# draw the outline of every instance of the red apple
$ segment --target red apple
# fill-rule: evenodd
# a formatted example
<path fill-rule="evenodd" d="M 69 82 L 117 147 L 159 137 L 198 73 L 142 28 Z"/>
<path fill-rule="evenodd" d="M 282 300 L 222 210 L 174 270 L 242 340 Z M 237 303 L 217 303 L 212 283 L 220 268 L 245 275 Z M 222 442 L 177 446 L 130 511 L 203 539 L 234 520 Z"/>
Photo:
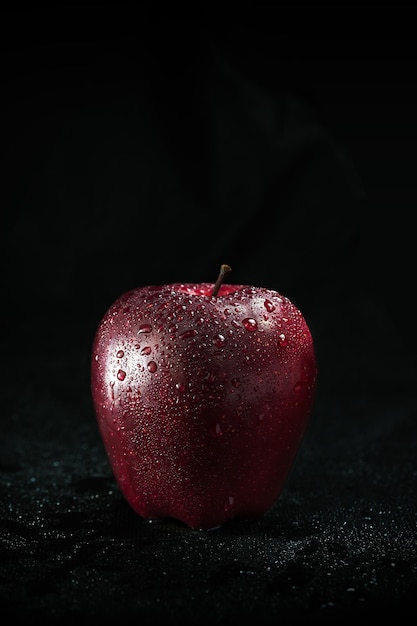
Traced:
<path fill-rule="evenodd" d="M 126 500 L 139 515 L 147 519 L 173 518 L 194 529 L 205 529 L 218 526 L 235 517 L 258 518 L 273 505 L 283 488 L 305 432 L 314 401 L 316 381 L 316 363 L 311 332 L 301 312 L 288 298 L 271 289 L 222 283 L 230 268 L 223 265 L 217 283 L 183 284 L 139 287 L 124 294 L 108 309 L 99 325 L 93 343 L 91 381 L 93 402 L 99 428 L 114 476 Z"/>

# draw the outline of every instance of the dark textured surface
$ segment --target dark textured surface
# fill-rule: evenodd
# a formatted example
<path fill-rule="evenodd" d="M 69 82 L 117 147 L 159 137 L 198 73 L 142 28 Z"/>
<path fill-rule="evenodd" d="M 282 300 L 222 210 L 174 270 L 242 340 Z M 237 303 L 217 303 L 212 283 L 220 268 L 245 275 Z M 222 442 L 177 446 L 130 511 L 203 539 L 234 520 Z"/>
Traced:
<path fill-rule="evenodd" d="M 289 624 L 303 620 L 338 618 L 348 613 L 363 617 L 401 611 L 413 596 L 417 579 L 415 486 L 417 470 L 415 448 L 416 401 L 361 398 L 333 399 L 317 408 L 285 491 L 275 506 L 260 521 L 235 521 L 213 531 L 192 531 L 174 521 L 151 523 L 141 520 L 126 504 L 115 485 L 97 431 L 88 392 L 86 359 L 69 359 L 64 363 L 44 360 L 28 363 L 19 399 L 13 396 L 11 414 L 3 426 L 1 465 L 1 551 L 0 572 L 2 610 L 23 618 L 114 617 L 197 619 L 216 624 L 233 623 L 237 614 L 273 622 L 282 615 Z"/>
<path fill-rule="evenodd" d="M 332 623 L 350 619 L 379 624 L 382 618 L 415 617 L 414 597 L 417 590 L 417 439 L 416 348 L 412 302 L 413 252 L 409 210 L 416 202 L 416 188 L 411 165 L 417 131 L 413 110 L 414 65 L 391 57 L 400 44 L 391 40 L 372 42 L 370 59 L 357 64 L 351 59 L 359 44 L 346 41 L 334 53 L 345 53 L 344 61 L 294 55 L 301 47 L 278 41 L 271 26 L 278 13 L 254 21 L 248 18 L 226 34 L 213 20 L 208 40 L 201 25 L 155 19 L 132 23 L 128 15 L 91 11 L 53 12 L 53 30 L 40 11 L 2 12 L 9 36 L 3 39 L 2 164 L 4 203 L 1 256 L 3 270 L 0 473 L 0 612 L 11 620 L 120 620 L 126 616 L 140 623 L 160 622 L 231 624 L 245 618 L 262 623 Z M 233 281 L 278 289 L 298 303 L 309 322 L 317 346 L 319 384 L 317 400 L 306 435 L 283 494 L 269 512 L 258 521 L 236 520 L 212 531 L 193 531 L 172 520 L 150 524 L 137 516 L 124 501 L 111 474 L 92 410 L 89 382 L 92 336 L 103 312 L 124 290 L 141 284 L 214 280 L 221 262 L 231 263 Z"/>

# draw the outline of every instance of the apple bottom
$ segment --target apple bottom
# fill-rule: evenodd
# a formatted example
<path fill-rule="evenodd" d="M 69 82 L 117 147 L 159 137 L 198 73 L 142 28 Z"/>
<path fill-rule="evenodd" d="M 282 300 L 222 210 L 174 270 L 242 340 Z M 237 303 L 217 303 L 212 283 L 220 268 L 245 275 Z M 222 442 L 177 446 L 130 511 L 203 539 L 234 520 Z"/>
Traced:
<path fill-rule="evenodd" d="M 126 424 L 123 430 L 114 430 L 107 421 L 101 421 L 99 425 L 113 472 L 119 487 L 126 500 L 136 513 L 147 520 L 177 519 L 193 529 L 210 529 L 218 526 L 233 518 L 259 518 L 275 503 L 283 488 L 305 431 L 307 420 L 303 417 L 307 412 L 304 406 L 298 404 L 289 415 L 287 406 L 285 417 L 278 413 L 264 416 L 255 429 L 249 422 L 246 428 L 218 433 L 214 427 L 201 432 L 200 420 L 193 420 L 187 429 L 178 429 L 178 425 L 162 419 L 152 420 L 151 433 L 146 415 Z M 248 414 L 255 414 L 252 408 L 248 408 Z M 289 424 L 297 425 L 292 430 Z"/>

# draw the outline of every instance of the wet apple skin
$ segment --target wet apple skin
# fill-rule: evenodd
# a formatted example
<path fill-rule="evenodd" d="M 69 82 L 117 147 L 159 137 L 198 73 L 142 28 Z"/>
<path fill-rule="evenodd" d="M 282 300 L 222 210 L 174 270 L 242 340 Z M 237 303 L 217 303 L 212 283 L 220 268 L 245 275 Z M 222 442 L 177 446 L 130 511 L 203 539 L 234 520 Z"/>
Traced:
<path fill-rule="evenodd" d="M 126 292 L 112 304 L 100 322 L 93 343 L 91 367 L 91 390 L 97 421 L 111 467 L 120 489 L 130 506 L 142 517 L 148 519 L 174 518 L 193 528 L 212 528 L 236 517 L 259 517 L 272 506 L 282 491 L 304 435 L 314 403 L 317 371 L 312 335 L 299 309 L 286 297 L 273 290 L 242 285 L 222 285 L 216 298 L 211 296 L 212 284 L 177 284 L 143 287 Z"/>

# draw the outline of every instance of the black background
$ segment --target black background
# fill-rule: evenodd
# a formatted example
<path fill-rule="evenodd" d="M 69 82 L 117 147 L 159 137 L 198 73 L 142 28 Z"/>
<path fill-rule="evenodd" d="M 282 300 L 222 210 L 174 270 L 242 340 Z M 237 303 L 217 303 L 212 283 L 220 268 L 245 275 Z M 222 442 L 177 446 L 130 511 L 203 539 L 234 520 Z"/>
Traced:
<path fill-rule="evenodd" d="M 368 618 L 403 612 L 416 589 L 416 345 L 413 310 L 416 107 L 415 40 L 404 35 L 412 14 L 404 7 L 276 8 L 266 5 L 234 15 L 206 8 L 197 15 L 171 14 L 142 5 L 139 13 L 112 7 L 2 10 L 1 97 L 2 246 L 2 437 L 0 443 L 1 528 L 0 595 L 5 614 L 17 617 L 156 618 L 226 624 L 244 616 L 273 623 L 284 616 L 288 624 L 360 616 Z M 96 427 L 89 390 L 89 357 L 94 330 L 107 307 L 125 290 L 150 283 L 215 281 L 220 262 L 232 265 L 230 282 L 267 286 L 288 295 L 305 313 L 315 340 L 319 369 L 318 395 L 310 426 L 284 493 L 272 510 L 256 523 L 238 519 L 211 533 L 193 532 L 172 520 L 153 525 L 134 516 L 115 486 Z"/>

